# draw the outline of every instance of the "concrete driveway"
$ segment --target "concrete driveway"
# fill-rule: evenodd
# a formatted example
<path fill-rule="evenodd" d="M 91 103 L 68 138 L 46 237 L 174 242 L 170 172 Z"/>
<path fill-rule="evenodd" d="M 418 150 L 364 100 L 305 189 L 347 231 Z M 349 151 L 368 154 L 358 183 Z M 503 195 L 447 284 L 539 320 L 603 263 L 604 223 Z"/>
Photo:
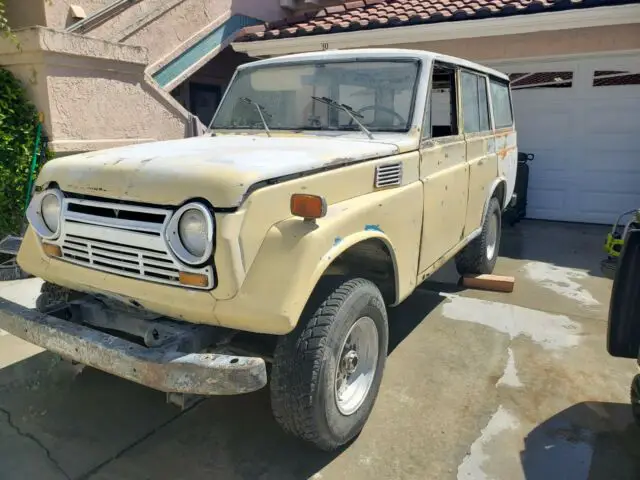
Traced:
<path fill-rule="evenodd" d="M 459 290 L 452 265 L 447 265 L 391 314 L 391 351 L 380 395 L 370 420 L 360 438 L 341 452 L 329 454 L 316 451 L 284 435 L 271 418 L 267 389 L 247 396 L 212 398 L 183 413 L 164 403 L 164 395 L 90 369 L 82 370 L 13 337 L 0 334 L 0 479 L 289 479 L 529 479 L 607 480 L 640 478 L 640 430 L 632 424 L 628 401 L 629 383 L 635 371 L 634 362 L 609 358 L 605 348 L 606 321 L 611 282 L 600 275 L 598 267 L 605 228 L 527 221 L 505 231 L 496 273 L 516 276 L 516 288 L 512 294 Z M 0 295 L 27 304 L 34 304 L 38 279 L 0 284 Z"/>

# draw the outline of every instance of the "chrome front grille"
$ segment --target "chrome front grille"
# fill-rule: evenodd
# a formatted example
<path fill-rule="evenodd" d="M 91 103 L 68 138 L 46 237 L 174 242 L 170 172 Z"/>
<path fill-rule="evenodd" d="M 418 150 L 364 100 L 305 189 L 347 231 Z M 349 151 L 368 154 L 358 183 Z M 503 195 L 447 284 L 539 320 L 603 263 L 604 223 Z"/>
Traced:
<path fill-rule="evenodd" d="M 127 272 L 133 275 L 142 277 L 146 276 L 160 280 L 177 283 L 179 279 L 179 270 L 174 264 L 168 254 L 140 248 L 129 248 L 116 244 L 97 241 L 72 235 L 67 235 L 62 246 L 63 258 L 87 264 L 116 273 Z"/>
<path fill-rule="evenodd" d="M 179 278 L 180 272 L 204 274 L 209 278 L 209 285 L 204 289 L 213 287 L 213 272 L 211 266 L 196 269 L 185 266 L 171 252 L 164 238 L 164 231 L 172 213 L 171 210 L 81 199 L 65 198 L 63 205 L 63 220 L 60 237 L 54 243 L 61 247 L 63 260 L 97 270 L 159 283 L 174 285 L 180 285 Z"/>

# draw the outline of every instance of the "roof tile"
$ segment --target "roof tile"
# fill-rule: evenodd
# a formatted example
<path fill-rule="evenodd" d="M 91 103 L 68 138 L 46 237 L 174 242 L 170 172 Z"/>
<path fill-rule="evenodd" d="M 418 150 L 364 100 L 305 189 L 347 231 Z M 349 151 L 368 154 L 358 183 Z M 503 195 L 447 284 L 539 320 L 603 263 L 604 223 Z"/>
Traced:
<path fill-rule="evenodd" d="M 529 14 L 578 8 L 589 8 L 627 3 L 637 3 L 638 0 L 352 0 L 343 4 L 325 7 L 316 12 L 308 13 L 261 25 L 244 28 L 236 41 L 252 41 L 309 35 L 325 34 L 334 32 L 398 27 L 409 25 L 476 19 L 498 16 Z"/>
<path fill-rule="evenodd" d="M 341 13 L 345 11 L 346 10 L 344 5 L 336 5 L 334 6 L 329 6 L 325 8 L 325 11 L 329 14 Z"/>

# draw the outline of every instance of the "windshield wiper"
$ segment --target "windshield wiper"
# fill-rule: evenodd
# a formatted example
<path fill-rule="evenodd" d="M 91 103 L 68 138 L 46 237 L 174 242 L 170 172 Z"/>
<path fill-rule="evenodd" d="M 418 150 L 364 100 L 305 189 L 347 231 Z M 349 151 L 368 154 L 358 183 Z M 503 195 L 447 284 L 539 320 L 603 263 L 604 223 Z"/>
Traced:
<path fill-rule="evenodd" d="M 341 104 L 330 98 L 326 97 L 322 97 L 312 96 L 311 98 L 314 100 L 332 107 L 343 111 L 350 116 L 353 121 L 358 125 L 361 131 L 367 135 L 369 139 L 374 139 L 372 133 L 360 122 L 359 118 L 361 119 L 365 117 L 358 113 L 349 106 L 345 104 Z"/>
<path fill-rule="evenodd" d="M 266 121 L 265 116 L 271 117 L 271 115 L 267 113 L 265 108 L 256 102 L 247 97 L 240 97 L 240 100 L 250 105 L 254 105 L 259 115 L 261 120 L 264 127 L 265 132 L 269 138 L 271 136 L 270 130 Z"/>

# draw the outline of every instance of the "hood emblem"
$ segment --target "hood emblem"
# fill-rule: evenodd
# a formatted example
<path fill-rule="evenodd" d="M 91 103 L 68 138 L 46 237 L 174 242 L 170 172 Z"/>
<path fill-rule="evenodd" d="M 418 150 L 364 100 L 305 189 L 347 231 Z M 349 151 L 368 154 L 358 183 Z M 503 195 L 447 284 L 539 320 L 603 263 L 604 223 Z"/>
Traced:
<path fill-rule="evenodd" d="M 115 218 L 119 218 L 119 216 L 120 210 L 118 209 L 114 209 Z"/>

